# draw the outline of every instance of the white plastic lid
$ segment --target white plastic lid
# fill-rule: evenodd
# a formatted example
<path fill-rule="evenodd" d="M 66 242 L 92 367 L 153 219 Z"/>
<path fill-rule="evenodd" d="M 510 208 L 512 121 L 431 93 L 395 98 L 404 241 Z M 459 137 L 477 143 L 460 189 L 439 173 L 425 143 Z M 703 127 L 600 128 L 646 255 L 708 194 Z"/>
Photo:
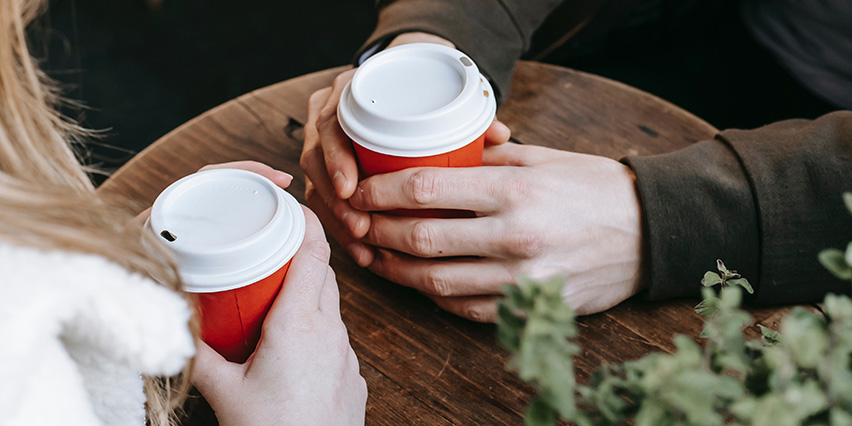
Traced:
<path fill-rule="evenodd" d="M 217 169 L 197 173 L 183 178 L 172 184 L 159 195 L 152 207 L 149 226 L 162 243 L 172 249 L 176 256 L 187 291 L 198 293 L 224 291 L 249 285 L 274 273 L 289 261 L 301 245 L 305 232 L 304 213 L 295 198 L 266 178 L 253 172 L 233 169 Z"/>
<path fill-rule="evenodd" d="M 445 46 L 428 43 L 417 43 L 394 47 L 377 54 L 363 63 L 343 90 L 337 111 L 340 124 L 346 134 L 355 142 L 374 152 L 401 157 L 418 157 L 442 154 L 465 146 L 483 134 L 495 117 L 496 101 L 492 88 L 469 57 L 459 51 Z"/>

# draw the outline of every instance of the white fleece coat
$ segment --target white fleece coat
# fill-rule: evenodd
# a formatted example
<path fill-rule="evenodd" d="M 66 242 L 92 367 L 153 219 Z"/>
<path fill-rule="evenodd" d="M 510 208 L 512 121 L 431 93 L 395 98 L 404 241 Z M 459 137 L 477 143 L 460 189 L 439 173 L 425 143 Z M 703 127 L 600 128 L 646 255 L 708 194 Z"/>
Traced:
<path fill-rule="evenodd" d="M 144 425 L 145 415 L 141 374 L 170 375 L 178 372 L 193 354 L 195 347 L 187 326 L 190 314 L 187 304 L 173 292 L 98 256 L 55 251 L 48 252 L 0 243 L 0 424 L 12 426 L 67 425 Z"/>

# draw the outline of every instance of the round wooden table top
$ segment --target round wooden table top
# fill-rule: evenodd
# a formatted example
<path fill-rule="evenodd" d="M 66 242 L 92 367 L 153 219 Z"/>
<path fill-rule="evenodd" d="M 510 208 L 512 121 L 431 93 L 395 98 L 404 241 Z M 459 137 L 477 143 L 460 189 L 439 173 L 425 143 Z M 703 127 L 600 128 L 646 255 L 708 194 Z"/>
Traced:
<path fill-rule="evenodd" d="M 446 313 L 417 292 L 389 282 L 358 266 L 332 241 L 332 264 L 340 284 L 342 314 L 369 389 L 367 425 L 522 425 L 525 407 L 532 397 L 533 390 L 505 368 L 508 353 L 497 343 L 494 325 L 474 323 Z M 519 62 L 508 101 L 500 109 L 497 116 L 512 129 L 513 141 L 618 158 L 628 155 L 665 153 L 714 136 L 717 130 L 704 121 L 667 102 L 626 85 L 581 72 L 533 62 Z M 137 202 L 139 211 L 149 206 L 167 185 L 207 164 L 238 160 L 258 160 L 296 176 L 289 191 L 304 203 L 304 177 L 299 165 L 308 96 L 317 89 L 328 86 L 336 75 L 349 67 L 339 67 L 295 78 L 249 93 L 203 114 L 160 139 L 121 168 L 98 189 L 103 192 L 121 194 Z M 653 303 L 632 299 L 607 312 L 581 318 L 579 342 L 584 351 L 574 359 L 579 381 L 585 381 L 600 364 L 638 358 L 651 351 L 672 351 L 674 334 L 699 335 L 704 323 L 693 310 L 696 300 Z M 786 309 L 750 310 L 758 323 L 775 328 Z M 199 408 L 192 423 L 207 424 L 216 420 Z"/>

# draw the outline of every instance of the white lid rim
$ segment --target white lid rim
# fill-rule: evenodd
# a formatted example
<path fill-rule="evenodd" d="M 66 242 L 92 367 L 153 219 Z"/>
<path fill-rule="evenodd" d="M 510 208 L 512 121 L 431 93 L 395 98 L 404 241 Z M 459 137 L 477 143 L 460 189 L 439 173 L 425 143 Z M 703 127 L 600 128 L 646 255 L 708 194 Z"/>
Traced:
<path fill-rule="evenodd" d="M 284 241 L 278 251 L 266 259 L 248 269 L 225 275 L 195 273 L 180 271 L 181 278 L 184 282 L 184 291 L 192 293 L 212 293 L 233 290 L 253 284 L 272 275 L 293 258 L 303 242 L 305 234 L 305 217 L 298 202 L 288 192 L 282 190 L 294 203 L 284 202 L 291 211 L 295 207 L 298 211 L 291 216 L 296 219 L 293 228 L 300 231 L 297 236 L 291 233 L 288 239 Z M 263 263 L 269 263 L 271 259 L 278 259 L 273 263 L 266 267 Z M 252 271 L 259 269 L 262 265 L 262 272 L 246 273 Z"/>
<path fill-rule="evenodd" d="M 438 155 L 449 153 L 464 147 L 478 139 L 487 130 L 490 123 L 485 126 L 479 126 L 475 132 L 471 132 L 470 135 L 464 138 L 459 138 L 453 143 L 430 148 L 402 150 L 395 148 L 374 144 L 361 139 L 357 139 L 347 134 L 353 142 L 369 150 L 380 154 L 398 157 L 410 158 L 414 158 Z"/>
<path fill-rule="evenodd" d="M 486 103 L 483 109 L 473 123 L 478 123 L 471 131 L 465 132 L 462 136 L 444 137 L 451 142 L 436 144 L 434 135 L 430 135 L 414 137 L 395 137 L 396 140 L 405 140 L 410 149 L 402 149 L 398 146 L 392 146 L 371 142 L 369 140 L 379 140 L 383 138 L 387 139 L 387 135 L 372 131 L 364 126 L 358 126 L 360 131 L 354 129 L 340 115 L 349 113 L 344 101 L 340 103 L 337 112 L 339 124 L 346 135 L 354 142 L 369 150 L 382 154 L 403 157 L 419 157 L 444 154 L 463 147 L 474 141 L 488 129 L 496 116 L 496 102 L 492 96 Z M 430 146 L 417 146 L 417 141 L 428 141 Z M 458 135 L 458 129 L 445 132 L 443 134 Z M 344 89 L 341 99 L 348 95 L 348 84 Z M 484 83 L 493 96 L 493 91 L 486 79 Z M 377 137 L 370 138 L 371 134 Z"/>
<path fill-rule="evenodd" d="M 174 244 L 166 245 L 175 252 L 190 251 L 183 248 L 192 249 L 199 247 L 205 247 L 205 252 L 212 254 L 222 254 L 247 245 L 251 245 L 255 240 L 260 238 L 266 229 L 277 224 L 285 204 L 282 193 L 289 195 L 288 193 L 264 177 L 254 172 L 240 169 L 211 169 L 190 174 L 174 182 L 159 194 L 152 206 L 148 221 L 152 226 L 152 230 L 158 233 L 163 231 L 153 229 L 153 222 L 164 222 L 161 209 L 157 208 L 168 199 L 169 195 L 187 182 L 200 179 L 205 175 L 226 172 L 246 175 L 270 189 L 276 196 L 278 203 L 275 216 L 261 228 L 237 241 L 229 243 L 191 243 L 181 242 L 177 249 Z M 228 248 L 217 250 L 218 247 Z M 262 179 L 256 179 L 259 175 Z"/>

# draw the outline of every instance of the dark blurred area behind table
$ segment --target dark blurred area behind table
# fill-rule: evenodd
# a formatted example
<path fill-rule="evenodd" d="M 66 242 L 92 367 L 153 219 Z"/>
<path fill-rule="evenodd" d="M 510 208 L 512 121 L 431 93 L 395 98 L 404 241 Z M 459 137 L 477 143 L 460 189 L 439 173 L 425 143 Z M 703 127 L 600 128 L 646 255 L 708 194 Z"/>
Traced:
<path fill-rule="evenodd" d="M 50 30 L 41 46 L 49 74 L 63 83 L 70 98 L 83 101 L 86 108 L 66 111 L 89 128 L 103 130 L 102 137 L 91 145 L 90 162 L 112 171 L 145 147 L 174 128 L 209 109 L 249 91 L 304 74 L 348 63 L 375 26 L 376 17 L 373 0 L 258 1 L 208 0 L 51 0 L 44 26 Z M 539 29 L 527 58 L 553 63 L 609 77 L 657 95 L 697 115 L 718 128 L 751 128 L 788 118 L 812 118 L 839 108 L 802 86 L 766 47 L 755 41 L 748 23 L 743 22 L 739 0 L 582 0 L 564 2 Z M 576 24 L 583 30 L 567 38 Z M 586 22 L 583 13 L 596 17 Z M 741 0 L 756 3 L 771 0 Z"/>
<path fill-rule="evenodd" d="M 36 38 L 37 52 L 47 51 L 42 65 L 49 75 L 62 83 L 67 97 L 84 102 L 85 109 L 66 109 L 66 113 L 91 129 L 102 130 L 102 137 L 92 143 L 89 162 L 109 171 L 117 169 L 136 153 L 173 129 L 209 109 L 245 93 L 289 78 L 348 63 L 352 55 L 375 26 L 376 17 L 373 0 L 324 0 L 302 1 L 263 0 L 248 1 L 218 0 L 52 0 L 42 26 L 48 30 L 48 39 Z"/>

